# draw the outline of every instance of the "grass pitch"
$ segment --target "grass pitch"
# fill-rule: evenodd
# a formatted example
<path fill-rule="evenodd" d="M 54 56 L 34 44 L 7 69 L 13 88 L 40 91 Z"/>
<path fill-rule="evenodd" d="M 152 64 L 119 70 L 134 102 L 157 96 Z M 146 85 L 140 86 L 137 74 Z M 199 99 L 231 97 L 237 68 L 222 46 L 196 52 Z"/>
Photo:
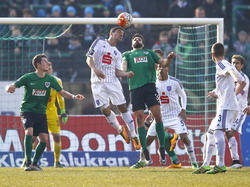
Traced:
<path fill-rule="evenodd" d="M 202 174 L 196 175 L 192 174 L 193 169 L 170 169 L 158 167 L 154 168 L 150 167 L 149 168 L 135 169 L 134 170 L 124 167 L 114 167 L 110 168 L 104 167 L 93 167 L 91 168 L 84 167 L 80 168 L 43 168 L 42 172 L 35 171 L 31 172 L 26 172 L 20 168 L 0 168 L 0 187 L 11 186 L 12 187 L 21 186 L 43 186 L 41 187 L 50 186 L 50 187 L 57 186 L 61 187 L 90 186 L 130 186 L 175 186 L 185 187 L 188 186 L 200 186 L 204 187 L 219 186 L 227 187 L 232 186 L 250 186 L 250 167 L 246 167 L 241 169 L 228 169 L 227 173 L 212 175 Z"/>

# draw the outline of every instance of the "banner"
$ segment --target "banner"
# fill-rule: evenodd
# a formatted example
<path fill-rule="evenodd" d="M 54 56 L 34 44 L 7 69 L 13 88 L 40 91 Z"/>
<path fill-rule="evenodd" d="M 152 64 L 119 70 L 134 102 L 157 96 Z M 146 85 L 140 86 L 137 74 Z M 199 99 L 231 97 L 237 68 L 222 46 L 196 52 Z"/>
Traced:
<path fill-rule="evenodd" d="M 62 153 L 61 162 L 63 159 L 66 166 L 78 166 L 82 165 L 86 166 L 109 166 L 113 164 L 115 166 L 128 166 L 136 163 L 139 159 L 139 151 L 135 151 L 132 143 L 127 144 L 112 126 L 107 123 L 104 116 L 69 116 L 68 122 L 65 126 L 61 126 Z M 19 166 L 24 154 L 23 142 L 24 138 L 24 131 L 19 117 L 11 116 L 0 116 L 0 167 L 17 167 Z M 199 124 L 199 126 L 194 126 L 189 127 L 189 137 L 192 143 L 194 143 L 197 160 L 201 165 L 203 158 L 202 159 L 203 152 L 203 146 L 205 134 L 204 135 L 205 129 L 203 122 L 204 117 L 200 116 L 193 116 L 189 119 L 201 118 L 200 123 L 189 120 L 186 124 Z M 46 150 L 41 161 L 46 166 L 53 166 L 53 140 L 50 134 Z M 178 141 L 175 151 L 183 166 L 191 166 L 189 159 L 184 146 L 182 142 Z M 150 151 L 153 161 L 153 166 L 160 166 L 158 153 L 157 155 L 158 144 L 155 140 L 150 147 Z M 229 151 L 227 147 L 226 156 L 230 159 L 226 159 L 226 165 L 230 165 L 231 163 Z M 120 116 L 118 116 L 118 119 L 121 124 L 125 125 Z M 170 159 L 167 157 L 167 165 L 171 164 Z M 92 160 L 93 160 L 90 165 L 87 164 L 87 160 Z M 214 156 L 211 163 L 214 164 Z"/>

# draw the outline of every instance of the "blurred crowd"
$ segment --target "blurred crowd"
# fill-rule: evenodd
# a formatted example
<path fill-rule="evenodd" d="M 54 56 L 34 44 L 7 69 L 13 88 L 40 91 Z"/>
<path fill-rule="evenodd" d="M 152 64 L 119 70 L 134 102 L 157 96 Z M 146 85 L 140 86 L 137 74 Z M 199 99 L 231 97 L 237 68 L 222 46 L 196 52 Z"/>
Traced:
<path fill-rule="evenodd" d="M 229 58 L 234 54 L 242 54 L 249 62 L 250 58 L 250 10 L 246 11 L 240 9 L 236 12 L 237 22 L 237 35 L 235 40 L 233 40 L 232 31 L 232 9 L 239 5 L 249 5 L 250 3 L 248 0 L 233 0 L 231 1 L 219 0 L 159 0 L 155 1 L 149 0 L 53 0 L 2 0 L 0 3 L 0 17 L 90 17 L 115 17 L 124 11 L 131 12 L 133 17 L 157 17 L 180 18 L 204 18 L 221 17 L 225 18 L 225 29 L 224 40 L 227 58 Z M 89 79 L 90 71 L 85 62 L 85 54 L 94 39 L 99 36 L 107 37 L 108 32 L 110 27 L 106 25 L 96 25 L 88 24 L 86 25 L 73 25 L 62 37 L 46 40 L 45 47 L 45 51 L 53 62 L 55 71 L 64 81 L 75 82 Z M 178 27 L 155 27 L 148 25 L 136 24 L 129 28 L 125 36 L 124 42 L 120 43 L 118 47 L 122 52 L 131 49 L 130 37 L 133 33 L 138 32 L 142 33 L 146 39 L 146 48 L 150 48 L 154 49 L 159 48 L 163 50 L 165 55 L 174 50 L 176 44 L 178 32 Z M 36 48 L 43 48 L 42 40 L 35 44 L 29 41 L 25 43 L 20 43 L 20 41 L 14 41 L 11 45 L 15 46 L 14 55 L 21 54 L 22 48 L 27 47 L 32 48 L 32 45 L 36 45 Z M 17 26 L 13 26 L 11 29 L 12 36 L 17 37 L 22 36 L 22 30 Z M 245 71 L 250 77 L 250 65 L 246 64 Z"/>

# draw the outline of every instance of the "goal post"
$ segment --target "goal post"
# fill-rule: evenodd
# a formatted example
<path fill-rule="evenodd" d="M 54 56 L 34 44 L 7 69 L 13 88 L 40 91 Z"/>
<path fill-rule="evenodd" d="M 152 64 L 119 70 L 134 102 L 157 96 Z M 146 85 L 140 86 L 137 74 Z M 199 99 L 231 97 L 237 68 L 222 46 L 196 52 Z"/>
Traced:
<path fill-rule="evenodd" d="M 133 20 L 133 24 L 141 24 L 162 25 L 197 25 L 212 24 L 217 25 L 217 41 L 221 43 L 223 43 L 224 28 L 224 18 L 134 18 Z M 117 24 L 117 19 L 115 18 L 0 18 L 0 24 Z"/>
<path fill-rule="evenodd" d="M 19 110 L 20 98 L 22 98 L 23 90 L 10 96 L 4 92 L 4 86 L 8 83 L 15 80 L 22 74 L 27 73 L 33 70 L 31 63 L 24 63 L 24 61 L 31 61 L 31 58 L 34 54 L 46 51 L 45 42 L 50 39 L 61 38 L 72 26 L 90 24 L 102 26 L 109 25 L 117 25 L 117 18 L 0 18 L 0 31 L 6 25 L 18 25 L 28 31 L 31 31 L 31 36 L 29 33 L 21 38 L 13 37 L 8 33 L 0 32 L 0 129 L 0 147 L 0 158 L 9 158 L 5 165 L 0 165 L 4 167 L 10 162 L 8 166 L 19 166 L 23 155 L 23 141 L 24 135 L 23 130 L 18 113 L 14 114 L 7 111 Z M 77 93 L 85 90 L 84 95 L 89 99 L 83 104 L 70 103 L 71 109 L 67 109 L 68 105 L 66 102 L 66 109 L 71 114 L 67 125 L 62 127 L 61 133 L 62 137 L 62 158 L 66 166 L 126 166 L 133 164 L 138 158 L 139 154 L 134 149 L 132 144 L 125 144 L 110 125 L 108 125 L 104 117 L 96 114 L 94 115 L 87 115 L 90 109 L 88 107 L 93 105 L 89 79 L 86 80 L 83 87 L 81 82 L 76 83 L 69 81 L 63 83 L 66 90 Z M 172 27 L 180 26 L 179 31 L 183 28 L 205 26 L 205 35 L 201 37 L 205 43 L 205 47 L 211 45 L 207 42 L 209 37 L 208 30 L 209 24 L 214 26 L 213 38 L 216 38 L 215 42 L 223 43 L 224 23 L 223 18 L 133 18 L 133 24 L 137 24 L 150 25 L 149 34 L 155 35 Z M 190 121 L 197 121 L 196 125 L 191 126 L 190 136 L 192 136 L 196 139 L 195 146 L 197 146 L 195 150 L 197 155 L 199 155 L 198 161 L 202 162 L 202 140 L 205 130 L 204 130 L 208 123 L 209 113 L 205 113 L 206 122 L 202 124 L 202 130 L 196 129 L 200 119 L 196 119 L 192 118 L 192 107 L 199 104 L 195 102 L 200 100 L 191 98 L 195 95 L 188 95 L 193 103 L 190 103 Z M 13 45 L 7 42 L 20 40 L 19 44 L 24 46 L 26 41 L 30 41 L 33 45 L 25 50 L 21 50 L 21 54 L 18 58 L 9 53 L 9 48 Z M 176 152 L 184 166 L 191 166 L 183 145 L 177 145 Z M 183 74 L 176 74 L 178 79 L 184 82 L 184 89 L 187 84 L 185 82 L 195 76 L 195 71 L 189 71 L 190 67 L 186 67 Z M 50 166 L 53 159 L 51 151 L 53 142 L 50 136 L 48 150 L 45 154 L 44 166 Z M 151 148 L 152 157 L 156 166 L 159 166 L 157 151 L 157 145 L 155 142 Z M 202 91 L 198 90 L 199 94 L 203 93 L 202 99 L 207 103 L 205 96 L 211 85 L 204 80 L 204 87 Z M 204 66 L 209 67 L 208 56 L 205 55 L 211 52 L 206 48 L 204 52 L 205 56 Z M 96 157 L 96 161 L 91 165 L 87 165 L 88 161 Z M 206 78 L 211 73 L 205 67 L 204 72 Z M 129 49 L 131 45 L 130 40 L 120 43 L 125 43 Z M 188 34 L 188 30 L 182 30 L 182 35 Z M 205 103 L 205 111 L 209 111 L 210 108 Z M 131 35 L 130 27 L 125 31 Z M 119 120 L 124 126 L 124 123 L 119 116 Z M 17 162 L 11 162 L 14 157 Z M 191 87 L 186 89 L 200 89 Z M 21 66 L 16 62 L 20 60 Z M 190 34 L 195 37 L 195 32 Z M 84 111 L 80 105 L 84 105 Z M 159 25 L 161 28 L 154 28 Z M 196 64 L 196 59 L 192 59 Z M 36 32 L 33 33 L 33 27 Z M 154 29 L 158 29 L 156 33 Z M 198 51 L 195 55 L 199 55 Z M 177 64 L 179 68 L 183 68 Z M 188 74 L 187 78 L 184 74 Z M 146 41 L 150 38 L 145 38 Z M 81 69 L 81 67 L 76 68 Z"/>

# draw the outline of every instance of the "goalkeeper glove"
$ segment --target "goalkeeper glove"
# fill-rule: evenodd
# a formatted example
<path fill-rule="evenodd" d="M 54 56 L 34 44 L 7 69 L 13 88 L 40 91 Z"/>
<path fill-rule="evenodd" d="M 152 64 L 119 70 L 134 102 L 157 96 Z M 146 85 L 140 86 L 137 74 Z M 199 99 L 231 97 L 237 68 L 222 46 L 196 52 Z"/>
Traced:
<path fill-rule="evenodd" d="M 62 109 L 61 112 L 61 120 L 63 124 L 64 126 L 68 120 L 68 117 L 65 111 L 65 109 Z"/>

